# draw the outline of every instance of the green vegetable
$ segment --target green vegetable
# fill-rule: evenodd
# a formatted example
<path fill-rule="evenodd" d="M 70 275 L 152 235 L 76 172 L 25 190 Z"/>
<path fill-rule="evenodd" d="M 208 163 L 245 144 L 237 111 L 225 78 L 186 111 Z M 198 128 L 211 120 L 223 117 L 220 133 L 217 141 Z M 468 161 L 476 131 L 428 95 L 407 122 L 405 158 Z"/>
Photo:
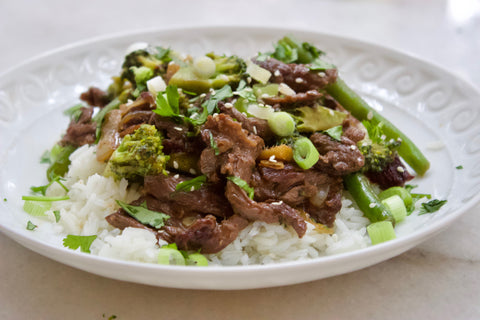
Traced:
<path fill-rule="evenodd" d="M 47 170 L 47 177 L 48 181 L 56 181 L 59 177 L 63 177 L 66 173 L 70 164 L 69 156 L 77 149 L 71 145 L 67 145 L 63 147 L 56 143 L 52 149 L 49 154 L 48 161 L 51 164 Z M 42 158 L 46 161 L 47 158 Z"/>
<path fill-rule="evenodd" d="M 210 142 L 211 149 L 212 148 L 214 150 L 214 154 L 217 156 L 219 155 L 219 151 L 216 141 L 214 139 L 213 135 L 210 130 L 209 132 Z"/>
<path fill-rule="evenodd" d="M 166 214 L 154 211 L 148 209 L 145 201 L 139 206 L 130 205 L 121 201 L 117 200 L 115 202 L 131 216 L 143 224 L 148 225 L 157 229 L 159 229 L 164 226 L 166 220 L 167 220 L 171 217 Z"/>
<path fill-rule="evenodd" d="M 180 68 L 172 77 L 169 81 L 169 85 L 175 85 L 180 88 L 197 93 L 207 92 L 210 88 L 219 89 L 229 84 L 239 83 L 246 69 L 246 64 L 242 59 L 236 56 L 221 56 L 211 53 L 206 56 L 212 59 L 215 65 L 215 71 L 211 76 L 207 77 L 199 75 L 194 66 L 193 62 L 189 62 L 182 66 Z"/>
<path fill-rule="evenodd" d="M 362 171 L 367 171 L 380 172 L 392 162 L 394 161 L 397 155 L 397 150 L 401 144 L 398 140 L 391 139 L 387 140 L 383 130 L 383 122 L 375 125 L 367 121 L 362 121 L 363 124 L 367 131 L 368 135 L 366 138 L 358 143 L 359 149 L 364 156 L 365 160 L 365 164 Z"/>
<path fill-rule="evenodd" d="M 186 265 L 201 266 L 208 266 L 208 261 L 206 257 L 199 253 L 195 253 L 188 255 L 188 257 L 186 259 Z"/>
<path fill-rule="evenodd" d="M 158 258 L 158 263 L 164 265 L 179 265 L 184 266 L 185 264 L 185 259 L 181 252 L 177 249 L 171 248 L 162 247 L 159 251 Z"/>
<path fill-rule="evenodd" d="M 41 201 L 47 202 L 60 201 L 64 200 L 68 200 L 70 199 L 69 196 L 48 197 L 44 196 L 22 196 L 22 200 L 31 201 L 38 201 L 43 202 Z"/>
<path fill-rule="evenodd" d="M 170 117 L 179 116 L 179 94 L 176 86 L 168 85 L 164 93 L 158 93 L 156 100 L 157 108 L 153 111 L 159 115 L 165 117 Z"/>
<path fill-rule="evenodd" d="M 372 246 L 374 245 L 391 240 L 396 238 L 396 234 L 395 234 L 392 222 L 388 221 L 381 221 L 370 224 L 367 228 L 367 231 L 371 239 Z"/>
<path fill-rule="evenodd" d="M 55 217 L 55 221 L 58 223 L 60 221 L 61 215 L 59 210 L 54 210 L 53 212 Z"/>
<path fill-rule="evenodd" d="M 322 51 L 310 44 L 306 42 L 301 43 L 297 41 L 297 40 L 290 36 L 286 36 L 278 41 L 274 46 L 275 50 L 271 56 L 277 59 L 286 63 L 298 63 L 303 64 L 314 63 L 323 53 Z"/>
<path fill-rule="evenodd" d="M 367 177 L 360 173 L 354 173 L 344 177 L 344 182 L 346 190 L 349 191 L 359 208 L 370 221 L 374 222 L 386 220 L 393 222 L 393 217 L 386 207 L 382 203 L 374 191 Z"/>
<path fill-rule="evenodd" d="M 381 192 L 378 196 L 380 200 L 384 200 L 391 197 L 396 195 L 400 197 L 403 201 L 406 208 L 408 209 L 412 208 L 413 204 L 413 201 L 412 196 L 409 191 L 405 188 L 399 187 L 400 186 L 396 186 L 387 189 Z"/>
<path fill-rule="evenodd" d="M 50 181 L 47 185 L 39 186 L 32 186 L 30 189 L 35 193 L 41 193 L 44 197 L 46 193 L 46 191 L 54 182 L 58 183 L 67 193 L 69 190 L 64 184 L 60 182 L 61 178 L 60 177 L 56 177 L 55 180 Z"/>
<path fill-rule="evenodd" d="M 295 122 L 291 115 L 286 112 L 279 111 L 281 112 L 273 112 L 268 119 L 268 124 L 271 130 L 278 136 L 284 137 L 289 136 L 293 134 L 295 130 Z"/>
<path fill-rule="evenodd" d="M 200 189 L 202 185 L 206 182 L 206 177 L 205 175 L 201 175 L 192 179 L 178 183 L 176 186 L 176 191 L 182 191 L 187 192 L 196 190 Z"/>
<path fill-rule="evenodd" d="M 166 162 L 168 157 L 163 154 L 162 137 L 153 125 L 142 124 L 132 135 L 126 135 L 118 148 L 114 151 L 107 164 L 104 174 L 106 176 L 111 176 L 118 180 L 124 178 L 130 181 L 141 181 L 144 176 L 164 173 Z"/>
<path fill-rule="evenodd" d="M 137 68 L 148 68 L 153 73 L 152 77 L 159 74 L 160 70 L 164 70 L 161 66 L 171 61 L 174 54 L 170 49 L 166 49 L 159 47 L 154 48 L 149 48 L 145 50 L 139 50 L 129 53 L 125 58 L 124 62 L 122 66 L 122 71 L 121 78 L 127 80 L 135 86 L 137 82 L 136 81 L 136 75 L 134 67 Z"/>
<path fill-rule="evenodd" d="M 279 92 L 279 84 L 275 83 L 269 83 L 264 85 L 260 84 L 255 84 L 252 86 L 254 97 L 258 98 L 262 98 L 266 95 L 267 96 L 277 96 Z M 255 100 L 252 101 L 256 101 L 256 98 Z"/>
<path fill-rule="evenodd" d="M 319 159 L 319 155 L 318 151 L 311 141 L 311 140 L 305 137 L 303 137 L 296 140 L 293 145 L 293 157 L 298 166 L 305 170 L 309 169 L 317 163 Z"/>
<path fill-rule="evenodd" d="M 23 210 L 30 215 L 35 216 L 47 216 L 45 212 L 51 209 L 51 202 L 37 201 L 25 201 L 23 206 Z"/>
<path fill-rule="evenodd" d="M 404 202 L 401 197 L 397 195 L 393 195 L 393 196 L 387 198 L 381 201 L 381 202 L 387 209 L 390 212 L 394 219 L 395 223 L 401 222 L 402 221 L 406 218 L 407 214 L 407 210 Z"/>
<path fill-rule="evenodd" d="M 339 125 L 326 130 L 323 132 L 325 133 L 335 140 L 337 141 L 341 141 L 341 137 L 343 133 L 343 127 L 340 125 Z"/>
<path fill-rule="evenodd" d="M 209 99 L 202 104 L 203 110 L 199 117 L 195 118 L 192 116 L 189 118 L 184 119 L 192 124 L 192 125 L 197 126 L 202 124 L 206 121 L 209 114 L 213 114 L 218 108 L 218 102 L 222 101 L 228 98 L 234 96 L 230 86 L 226 85 L 220 89 L 215 91 L 215 93 L 211 95 Z"/>
<path fill-rule="evenodd" d="M 257 101 L 257 97 L 252 88 L 247 86 L 245 80 L 242 79 L 239 83 L 239 84 L 234 94 L 239 96 L 247 101 L 251 102 L 255 102 Z"/>
<path fill-rule="evenodd" d="M 134 92 L 134 96 L 137 96 L 142 92 L 147 90 L 147 87 L 146 82 L 151 79 L 154 75 L 154 72 L 149 68 L 144 66 L 138 67 L 133 66 L 129 69 L 133 72 L 135 81 L 134 85 L 136 89 Z"/>
<path fill-rule="evenodd" d="M 462 165 L 458 165 L 460 166 L 456 166 L 456 169 L 460 170 L 464 168 Z"/>
<path fill-rule="evenodd" d="M 447 203 L 447 200 L 441 200 L 435 199 L 425 203 L 422 203 L 422 207 L 420 209 L 419 215 L 427 214 L 428 213 L 432 213 L 438 211 L 441 207 Z"/>
<path fill-rule="evenodd" d="M 97 237 L 96 235 L 88 236 L 71 235 L 67 235 L 63 240 L 63 244 L 64 246 L 73 250 L 80 248 L 81 252 L 88 253 L 90 253 L 90 249 L 91 245 L 93 242 Z"/>
<path fill-rule="evenodd" d="M 337 79 L 337 81 L 327 87 L 327 92 L 331 95 L 346 109 L 356 118 L 360 120 L 369 120 L 373 125 L 377 125 L 380 123 L 384 123 L 382 128 L 387 140 L 393 139 L 395 142 L 400 138 L 402 142 L 398 149 L 399 154 L 412 168 L 417 174 L 422 175 L 429 169 L 430 163 L 414 143 L 410 139 L 391 123 L 383 117 L 375 110 L 368 105 L 362 98 L 345 84 L 341 79 Z"/>
<path fill-rule="evenodd" d="M 34 224 L 29 220 L 27 223 L 26 229 L 30 231 L 32 231 L 37 228 L 37 225 Z"/>
<path fill-rule="evenodd" d="M 254 188 L 250 187 L 247 182 L 240 178 L 235 176 L 230 176 L 226 178 L 231 181 L 244 190 L 245 190 L 250 199 L 253 199 L 254 195 Z"/>
<path fill-rule="evenodd" d="M 314 132 L 326 130 L 341 125 L 348 115 L 345 113 L 336 111 L 319 105 L 315 105 L 314 107 L 302 107 L 295 109 L 296 112 L 301 113 L 297 117 L 300 123 L 297 126 L 298 131 L 303 132 Z"/>
<path fill-rule="evenodd" d="M 72 121 L 77 122 L 82 114 L 82 110 L 81 110 L 84 106 L 81 104 L 77 104 L 64 111 L 64 115 L 68 116 Z"/>

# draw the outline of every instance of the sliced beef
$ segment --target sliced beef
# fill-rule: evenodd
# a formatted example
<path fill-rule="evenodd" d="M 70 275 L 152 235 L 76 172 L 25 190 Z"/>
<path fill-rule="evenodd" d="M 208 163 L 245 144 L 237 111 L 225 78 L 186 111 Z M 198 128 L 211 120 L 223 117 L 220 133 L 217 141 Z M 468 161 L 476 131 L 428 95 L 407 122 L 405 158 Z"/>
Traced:
<path fill-rule="evenodd" d="M 373 182 L 378 184 L 382 189 L 387 189 L 394 186 L 404 186 L 406 182 L 414 178 L 414 176 L 409 173 L 408 170 L 397 155 L 393 161 L 381 172 L 368 171 L 364 174 Z"/>
<path fill-rule="evenodd" d="M 305 219 L 300 212 L 282 201 L 266 202 L 257 202 L 249 198 L 244 190 L 232 182 L 228 180 L 225 193 L 235 213 L 250 221 L 263 221 L 267 223 L 277 223 L 291 225 L 299 237 L 303 237 L 306 231 L 306 224 Z"/>
<path fill-rule="evenodd" d="M 165 226 L 161 237 L 167 241 L 176 243 L 179 249 L 184 250 L 200 250 L 201 253 L 216 253 L 220 251 L 236 239 L 240 231 L 245 228 L 248 224 L 247 220 L 238 215 L 234 215 L 227 219 L 217 222 L 216 218 L 210 214 L 206 216 L 195 220 L 192 224 L 187 227 L 183 226 Z"/>
<path fill-rule="evenodd" d="M 221 101 L 218 103 L 218 107 L 221 112 L 228 115 L 242 124 L 242 128 L 248 131 L 249 133 L 254 134 L 259 136 L 266 141 L 272 140 L 275 136 L 271 130 L 268 124 L 267 120 L 257 118 L 253 117 L 248 117 L 243 113 L 238 110 L 234 107 L 227 107 L 226 104 Z"/>
<path fill-rule="evenodd" d="M 308 199 L 305 203 L 305 209 L 315 221 L 326 225 L 329 227 L 333 227 L 336 215 L 340 210 L 342 206 L 342 201 L 343 183 L 341 178 L 324 174 L 321 179 L 307 181 L 306 184 L 311 184 L 315 186 L 316 194 Z"/>
<path fill-rule="evenodd" d="M 81 107 L 81 114 L 77 121 L 73 119 L 70 123 L 65 134 L 60 142 L 61 145 L 72 145 L 78 147 L 87 144 L 93 144 L 96 139 L 96 124 L 92 122 L 93 107 Z"/>
<path fill-rule="evenodd" d="M 276 83 L 285 83 L 296 92 L 306 92 L 310 90 L 317 90 L 322 89 L 327 85 L 336 81 L 337 75 L 337 69 L 329 69 L 324 72 L 312 71 L 305 65 L 299 64 L 287 64 L 273 58 L 270 58 L 263 61 L 252 60 L 257 64 L 263 68 L 269 70 L 272 74 L 270 81 Z"/>
<path fill-rule="evenodd" d="M 233 120 L 229 115 L 223 114 L 219 114 L 215 116 L 209 116 L 206 122 L 201 129 L 201 136 L 204 142 L 208 147 L 203 150 L 200 159 L 200 168 L 202 173 L 206 175 L 209 181 L 216 182 L 220 181 L 220 176 L 235 176 L 244 180 L 249 183 L 255 167 L 255 162 L 264 145 L 264 141 L 259 136 L 252 134 L 242 128 L 241 124 Z"/>
<path fill-rule="evenodd" d="M 169 204 L 173 210 L 166 210 L 169 212 L 181 209 L 183 211 L 214 215 L 214 216 L 223 218 L 231 216 L 233 212 L 227 200 L 223 194 L 223 185 L 219 184 L 215 185 L 210 183 L 203 184 L 198 190 L 188 191 L 176 191 L 176 185 L 190 179 L 185 176 L 176 175 L 172 176 L 159 175 L 155 176 L 147 176 L 144 180 L 144 192 L 154 197 L 158 200 Z"/>
<path fill-rule="evenodd" d="M 80 96 L 81 100 L 86 102 L 90 106 L 94 106 L 103 107 L 107 104 L 109 103 L 109 98 L 108 93 L 98 88 L 94 87 L 90 87 L 87 91 L 82 93 Z"/>
<path fill-rule="evenodd" d="M 323 133 L 313 133 L 310 138 L 320 154 L 320 158 L 315 167 L 328 173 L 334 175 L 341 176 L 358 171 L 364 166 L 364 157 L 359 150 L 354 142 L 345 136 L 342 136 L 340 141 L 335 140 Z"/>
<path fill-rule="evenodd" d="M 262 98 L 263 102 L 268 105 L 275 106 L 279 109 L 291 109 L 297 107 L 308 106 L 312 106 L 317 100 L 324 95 L 316 90 L 307 90 L 309 91 L 297 93 L 293 95 L 288 95 L 277 97 L 278 96 L 272 97 L 266 97 Z"/>

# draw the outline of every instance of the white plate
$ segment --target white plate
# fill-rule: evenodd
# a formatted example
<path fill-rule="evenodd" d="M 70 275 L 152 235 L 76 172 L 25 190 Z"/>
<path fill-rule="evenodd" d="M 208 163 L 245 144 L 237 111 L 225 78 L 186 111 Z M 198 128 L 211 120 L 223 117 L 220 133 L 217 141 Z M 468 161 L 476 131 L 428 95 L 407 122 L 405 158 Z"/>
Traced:
<path fill-rule="evenodd" d="M 62 263 L 90 272 L 115 279 L 168 287 L 204 289 L 239 289 L 269 287 L 304 282 L 357 270 L 390 258 L 409 249 L 445 228 L 480 199 L 480 93 L 471 85 L 438 67 L 397 51 L 355 40 L 307 31 L 244 27 L 210 27 L 151 31 L 102 38 L 69 46 L 35 58 L 1 75 L 0 82 L 0 230 L 26 247 Z M 29 217 L 22 209 L 21 195 L 28 193 L 29 187 L 45 180 L 45 167 L 39 164 L 39 156 L 56 142 L 68 124 L 61 111 L 77 103 L 79 94 L 92 85 L 106 88 L 111 76 L 118 74 L 125 50 L 132 42 L 142 41 L 171 47 L 183 52 L 198 54 L 214 50 L 218 53 L 234 53 L 248 58 L 260 51 L 270 50 L 272 43 L 286 34 L 292 34 L 303 41 L 312 42 L 327 52 L 329 57 L 339 68 L 341 77 L 413 139 L 431 161 L 432 167 L 425 177 L 414 182 L 420 185 L 417 192 L 431 193 L 436 199 L 448 199 L 448 204 L 436 213 L 407 220 L 398 230 L 398 238 L 387 243 L 352 252 L 305 261 L 262 266 L 197 268 L 164 266 L 113 260 L 77 252 L 55 245 L 47 239 L 38 239 L 35 232 L 27 231 L 25 227 Z M 454 169 L 463 164 L 464 170 Z"/>

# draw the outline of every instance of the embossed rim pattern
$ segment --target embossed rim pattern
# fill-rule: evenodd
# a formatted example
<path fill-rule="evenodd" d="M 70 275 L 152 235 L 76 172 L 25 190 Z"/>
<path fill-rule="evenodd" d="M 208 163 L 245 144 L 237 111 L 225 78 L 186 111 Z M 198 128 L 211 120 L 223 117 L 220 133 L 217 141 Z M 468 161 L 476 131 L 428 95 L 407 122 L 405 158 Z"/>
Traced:
<path fill-rule="evenodd" d="M 26 247 L 65 264 L 90 272 L 115 279 L 168 287 L 206 289 L 240 289 L 266 287 L 304 282 L 357 270 L 398 255 L 445 228 L 480 200 L 480 166 L 476 162 L 480 153 L 480 94 L 475 87 L 437 66 L 406 54 L 380 46 L 342 37 L 302 30 L 248 27 L 217 27 L 210 27 L 149 30 L 99 38 L 67 46 L 32 59 L 0 75 L 0 176 L 2 183 L 0 190 L 8 195 L 9 189 L 5 180 L 10 150 L 14 148 L 13 140 L 44 114 L 75 103 L 79 92 L 92 84 L 105 86 L 110 76 L 118 72 L 121 57 L 128 44 L 139 40 L 154 43 L 167 43 L 173 48 L 194 53 L 200 53 L 212 50 L 229 52 L 232 47 L 234 52 L 245 56 L 254 55 L 257 51 L 270 48 L 272 42 L 285 34 L 293 34 L 300 39 L 313 42 L 325 49 L 338 66 L 343 78 L 375 106 L 386 105 L 388 110 L 422 124 L 426 133 L 445 143 L 445 149 L 436 162 L 442 163 L 425 181 L 426 186 L 438 186 L 443 181 L 439 173 L 444 175 L 448 185 L 435 188 L 439 195 L 449 197 L 449 206 L 414 227 L 411 232 L 390 242 L 360 250 L 311 260 L 262 266 L 220 267 L 198 268 L 162 266 L 108 259 L 76 252 L 41 241 L 13 222 L 14 216 L 25 214 L 9 203 L 0 203 L 0 210 L 7 213 L 0 221 L 0 230 Z M 466 170 L 454 170 L 452 164 L 462 164 Z M 429 142 L 414 136 L 424 146 Z"/>

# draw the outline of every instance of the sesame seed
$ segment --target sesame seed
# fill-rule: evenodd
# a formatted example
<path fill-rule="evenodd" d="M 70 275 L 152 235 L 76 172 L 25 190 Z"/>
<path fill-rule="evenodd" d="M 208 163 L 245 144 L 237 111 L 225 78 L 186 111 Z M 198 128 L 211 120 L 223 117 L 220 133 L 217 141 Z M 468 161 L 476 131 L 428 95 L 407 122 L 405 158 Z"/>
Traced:
<path fill-rule="evenodd" d="M 373 112 L 371 111 L 369 111 L 367 115 L 367 119 L 370 120 L 372 120 L 373 116 Z"/>
<path fill-rule="evenodd" d="M 257 134 L 257 130 L 256 126 L 253 126 L 253 130 L 254 134 Z"/>
<path fill-rule="evenodd" d="M 283 204 L 283 200 L 282 202 L 281 200 L 277 202 L 273 202 L 270 204 L 275 205 L 279 205 Z"/>
<path fill-rule="evenodd" d="M 380 138 L 382 139 L 380 140 L 385 140 L 386 139 L 386 135 L 382 135 Z"/>
<path fill-rule="evenodd" d="M 275 160 L 275 155 L 273 155 L 269 157 L 269 161 L 272 162 L 277 162 L 276 158 Z"/>
<path fill-rule="evenodd" d="M 352 150 L 356 150 L 356 146 L 355 145 L 351 145 L 350 148 Z"/>
<path fill-rule="evenodd" d="M 405 172 L 404 168 L 400 166 L 398 166 L 397 169 L 397 171 L 401 173 Z"/>
<path fill-rule="evenodd" d="M 320 72 L 319 71 L 318 76 L 323 77 L 324 77 L 326 76 L 325 72 Z"/>
<path fill-rule="evenodd" d="M 274 75 L 277 77 L 279 77 L 281 74 L 279 70 L 275 70 Z"/>
<path fill-rule="evenodd" d="M 175 130 L 179 131 L 183 131 L 183 128 L 179 127 L 174 127 Z"/>
<path fill-rule="evenodd" d="M 265 93 L 264 93 L 260 96 L 263 98 L 268 98 L 269 96 L 269 94 Z"/>
<path fill-rule="evenodd" d="M 195 175 L 196 174 L 196 170 L 192 168 L 188 171 L 192 174 Z"/>
<path fill-rule="evenodd" d="M 191 186 L 190 191 L 194 191 L 195 189 L 195 187 L 193 186 Z"/>
<path fill-rule="evenodd" d="M 177 161 L 173 161 L 173 165 L 175 169 L 178 169 L 179 167 L 179 165 Z"/>
<path fill-rule="evenodd" d="M 250 83 L 252 82 L 252 78 L 251 77 L 247 77 L 247 82 Z"/>
<path fill-rule="evenodd" d="M 369 208 L 373 208 L 376 207 L 376 203 L 370 203 L 369 206 Z"/>
<path fill-rule="evenodd" d="M 210 93 L 213 95 L 215 95 L 215 93 L 216 93 L 214 89 L 210 89 Z"/>
<path fill-rule="evenodd" d="M 334 116 L 334 111 L 330 109 L 329 110 L 329 114 L 332 116 Z"/>
<path fill-rule="evenodd" d="M 261 107 L 265 107 L 265 104 L 261 103 L 259 103 L 258 106 Z"/>
<path fill-rule="evenodd" d="M 229 102 L 228 102 L 223 105 L 227 108 L 232 108 L 233 106 L 233 104 Z"/>
<path fill-rule="evenodd" d="M 206 95 L 207 94 L 203 93 L 199 96 L 202 98 L 206 97 Z"/>
<path fill-rule="evenodd" d="M 178 179 L 179 178 L 179 174 L 177 174 L 173 176 L 175 177 L 173 178 Z"/>
<path fill-rule="evenodd" d="M 304 80 L 301 78 L 299 77 L 295 79 L 295 82 L 298 83 L 303 83 Z"/>

